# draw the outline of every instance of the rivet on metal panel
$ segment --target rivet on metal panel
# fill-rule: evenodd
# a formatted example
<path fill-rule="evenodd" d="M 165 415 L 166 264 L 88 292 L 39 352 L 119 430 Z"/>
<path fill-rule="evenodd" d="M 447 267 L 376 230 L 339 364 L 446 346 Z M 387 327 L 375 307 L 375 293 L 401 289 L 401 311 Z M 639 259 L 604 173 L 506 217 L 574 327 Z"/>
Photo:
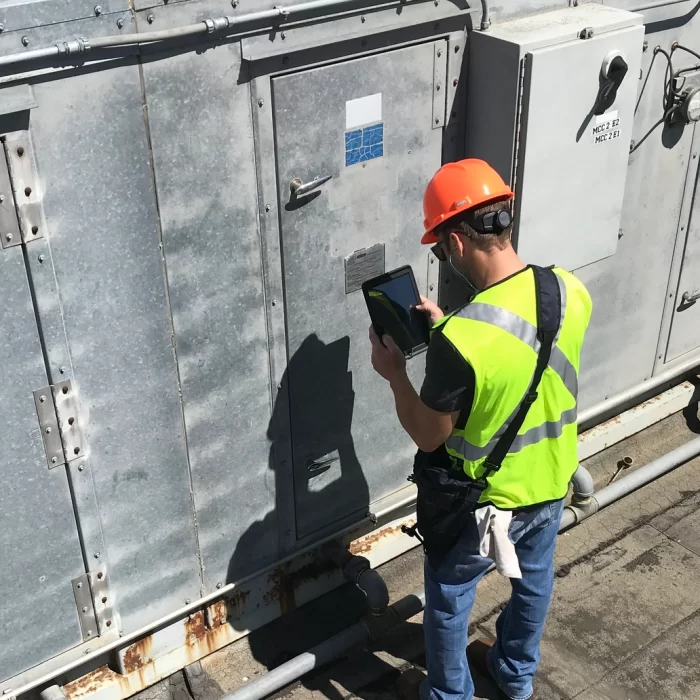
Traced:
<path fill-rule="evenodd" d="M 274 308 L 275 305 L 276 307 L 277 301 L 276 299 L 272 299 L 271 304 Z"/>
<path fill-rule="evenodd" d="M 282 40 L 285 40 L 286 38 L 286 34 L 285 32 L 281 32 L 280 36 Z"/>
<path fill-rule="evenodd" d="M 4 23 L 0 23 L 0 32 L 4 31 L 5 27 Z"/>
<path fill-rule="evenodd" d="M 437 83 L 436 86 L 436 91 L 440 91 L 442 87 L 441 83 Z"/>
<path fill-rule="evenodd" d="M 216 584 L 216 588 L 218 589 L 222 588 L 223 584 L 220 582 Z"/>
<path fill-rule="evenodd" d="M 59 373 L 64 374 L 66 372 L 66 368 L 64 367 L 60 367 L 59 369 Z"/>
<path fill-rule="evenodd" d="M 11 233 L 7 233 L 5 237 L 7 241 L 11 241 L 13 237 Z"/>
<path fill-rule="evenodd" d="M 100 555 L 100 552 L 96 552 L 94 555 L 94 558 L 99 559 Z M 98 573 L 98 578 L 100 578 L 100 576 Z"/>
<path fill-rule="evenodd" d="M 360 18 L 362 23 L 365 23 L 366 21 L 366 17 L 363 15 L 362 14 Z"/>
<path fill-rule="evenodd" d="M 125 23 L 124 18 L 120 18 L 122 17 L 118 18 L 116 24 L 119 29 L 122 29 Z"/>
<path fill-rule="evenodd" d="M 84 606 L 82 609 L 83 613 L 87 613 L 88 611 L 88 607 Z"/>
<path fill-rule="evenodd" d="M 239 5 L 239 0 L 231 0 L 231 5 L 234 9 L 238 7 Z"/>
<path fill-rule="evenodd" d="M 56 464 L 58 461 L 57 457 L 53 456 L 51 459 L 52 464 Z"/>
<path fill-rule="evenodd" d="M 440 123 L 440 118 L 438 117 L 435 118 L 435 123 L 438 124 Z"/>
<path fill-rule="evenodd" d="M 21 38 L 21 42 L 25 47 L 29 45 L 29 39 L 26 35 Z"/>
<path fill-rule="evenodd" d="M 258 105 L 259 107 L 263 107 L 264 105 L 264 101 L 261 97 L 258 101 Z"/>
<path fill-rule="evenodd" d="M 96 16 L 100 16 L 102 13 L 102 7 L 99 5 L 95 5 L 94 10 L 94 12 Z"/>
<path fill-rule="evenodd" d="M 429 285 L 429 289 L 430 291 L 434 291 L 434 284 L 430 284 L 432 285 Z"/>
<path fill-rule="evenodd" d="M 410 155 L 412 152 L 412 150 L 410 149 L 406 152 Z"/>
<path fill-rule="evenodd" d="M 438 49 L 437 52 L 437 56 L 440 57 L 442 56 L 442 50 Z"/>
<path fill-rule="evenodd" d="M 265 204 L 265 210 L 266 212 L 270 212 L 271 208 L 271 205 L 267 204 L 266 206 Z"/>
<path fill-rule="evenodd" d="M 82 588 L 82 582 L 78 582 L 76 585 L 78 589 Z"/>
<path fill-rule="evenodd" d="M 84 466 L 83 465 L 79 465 L 78 467 L 78 471 L 81 472 L 84 470 Z"/>
<path fill-rule="evenodd" d="M 188 605 L 191 603 L 191 599 L 187 598 L 186 600 L 185 598 L 185 604 Z"/>
<path fill-rule="evenodd" d="M 46 427 L 45 431 L 47 435 L 51 433 L 51 427 Z"/>
<path fill-rule="evenodd" d="M 150 13 L 147 17 L 147 21 L 150 25 L 151 24 L 155 21 L 155 15 L 152 13 Z"/>

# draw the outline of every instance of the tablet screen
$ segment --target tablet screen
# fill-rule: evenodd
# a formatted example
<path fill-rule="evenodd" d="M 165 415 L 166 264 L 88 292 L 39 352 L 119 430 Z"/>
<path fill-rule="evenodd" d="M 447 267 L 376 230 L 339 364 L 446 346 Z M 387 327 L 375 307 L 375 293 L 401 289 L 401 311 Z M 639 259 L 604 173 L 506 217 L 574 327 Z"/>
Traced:
<path fill-rule="evenodd" d="M 400 270 L 377 278 L 365 286 L 365 295 L 372 320 L 378 335 L 389 334 L 405 354 L 412 354 L 427 345 L 429 333 L 428 319 L 425 314 L 415 308 L 420 302 L 410 268 L 404 268 Z"/>

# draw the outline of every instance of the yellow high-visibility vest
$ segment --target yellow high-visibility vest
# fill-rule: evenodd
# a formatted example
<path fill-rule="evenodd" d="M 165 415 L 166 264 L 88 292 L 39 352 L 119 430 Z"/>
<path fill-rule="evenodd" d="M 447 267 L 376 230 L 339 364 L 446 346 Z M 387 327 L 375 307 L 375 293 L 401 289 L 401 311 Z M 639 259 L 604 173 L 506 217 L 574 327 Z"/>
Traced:
<path fill-rule="evenodd" d="M 526 394 L 533 376 L 540 344 L 538 340 L 534 272 L 527 269 L 477 294 L 469 304 L 436 324 L 432 332 L 442 334 L 473 369 L 475 377 L 474 399 L 466 424 L 455 428 L 446 442 L 447 452 L 471 479 L 479 479 L 486 472 L 482 465 L 515 414 Z M 577 402 L 580 355 L 592 308 L 591 297 L 576 276 L 555 267 L 561 295 L 562 318 L 549 363 L 543 374 L 536 397 L 500 469 L 486 478 L 488 485 L 479 500 L 509 510 L 560 499 L 566 495 L 571 477 L 578 466 L 577 447 Z"/>

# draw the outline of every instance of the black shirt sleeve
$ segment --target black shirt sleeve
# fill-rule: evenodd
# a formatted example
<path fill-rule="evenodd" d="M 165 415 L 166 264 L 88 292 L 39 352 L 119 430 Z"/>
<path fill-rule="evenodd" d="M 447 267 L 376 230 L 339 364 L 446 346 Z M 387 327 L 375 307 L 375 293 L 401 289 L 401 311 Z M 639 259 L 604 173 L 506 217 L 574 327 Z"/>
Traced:
<path fill-rule="evenodd" d="M 432 337 L 427 351 L 426 366 L 426 375 L 420 394 L 422 401 L 430 408 L 441 413 L 449 413 L 460 411 L 460 423 L 465 423 L 473 403 L 475 386 L 475 377 L 473 369 L 441 332 L 436 332 Z"/>

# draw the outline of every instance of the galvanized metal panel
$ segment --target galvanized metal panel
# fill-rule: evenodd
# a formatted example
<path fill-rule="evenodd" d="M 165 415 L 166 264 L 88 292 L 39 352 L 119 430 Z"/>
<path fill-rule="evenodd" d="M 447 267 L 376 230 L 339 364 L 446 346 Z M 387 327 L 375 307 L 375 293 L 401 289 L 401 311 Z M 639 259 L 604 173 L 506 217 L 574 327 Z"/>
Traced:
<path fill-rule="evenodd" d="M 129 0 L 42 0 L 30 2 L 14 2 L 10 0 L 4 0 L 0 5 L 0 21 L 4 26 L 4 32 L 8 32 L 83 19 L 121 11 L 129 10 Z M 15 37 L 20 48 L 19 37 Z"/>
<path fill-rule="evenodd" d="M 270 367 L 260 242 L 254 149 L 248 84 L 236 79 L 241 69 L 238 45 L 230 44 L 201 55 L 192 53 L 145 65 L 144 70 L 170 294 L 202 560 L 205 592 L 274 561 L 278 553 L 277 515 L 275 509 L 275 474 L 270 442 L 276 440 L 271 422 Z M 188 22 L 191 7 L 168 7 L 168 22 Z M 225 87 L 220 76 L 228 76 Z"/>
<path fill-rule="evenodd" d="M 62 314 L 79 401 L 87 416 L 83 428 L 107 551 L 87 552 L 91 568 L 108 562 L 113 595 L 124 631 L 159 617 L 200 592 L 200 570 L 190 492 L 190 483 L 161 255 L 147 140 L 143 120 L 139 69 L 134 65 L 125 65 L 108 72 L 78 74 L 58 82 L 39 82 L 34 88 L 39 107 L 33 111 L 31 121 L 53 263 L 62 305 L 53 312 Z M 33 276 L 40 293 L 43 282 L 38 273 Z"/>
<path fill-rule="evenodd" d="M 387 269 L 412 263 L 421 292 L 427 293 L 427 251 L 420 248 L 421 200 L 424 185 L 440 165 L 443 131 L 432 129 L 434 42 L 425 44 L 279 78 L 273 80 L 286 303 L 290 359 L 285 381 L 289 388 L 297 506 L 298 535 L 302 536 L 349 515 L 366 510 L 372 502 L 405 484 L 415 449 L 391 410 L 390 391 L 369 364 L 368 317 L 362 293 L 345 294 L 344 259 L 355 250 L 385 243 Z M 381 94 L 382 114 L 368 113 L 368 122 L 384 122 L 383 155 L 370 161 L 345 166 L 346 101 Z M 334 178 L 305 199 L 290 201 L 289 184 L 294 177 L 306 181 L 329 174 Z M 339 456 L 326 471 L 309 472 L 310 463 L 338 449 Z M 416 382 L 420 384 L 424 359 L 411 360 L 410 368 Z"/>
<path fill-rule="evenodd" d="M 665 360 L 669 362 L 700 347 L 700 202 L 696 196 L 697 178 L 692 178 L 693 189 L 686 192 L 686 197 L 691 197 L 692 204 L 689 225 L 680 224 L 688 236 L 681 237 L 684 251 L 678 284 L 674 296 L 674 309 Z M 699 153 L 695 152 L 692 167 L 697 164 Z M 691 171 L 696 174 L 696 168 Z"/>
<path fill-rule="evenodd" d="M 21 247 L 0 250 L 0 297 L 3 301 L 0 316 L 0 343 L 3 381 L 0 390 L 3 419 L 0 423 L 0 471 L 2 475 L 0 494 L 0 601 L 0 681 L 16 674 L 83 641 L 71 581 L 85 572 L 66 473 L 62 468 L 49 471 L 34 402 L 33 391 L 48 384 Z"/>

